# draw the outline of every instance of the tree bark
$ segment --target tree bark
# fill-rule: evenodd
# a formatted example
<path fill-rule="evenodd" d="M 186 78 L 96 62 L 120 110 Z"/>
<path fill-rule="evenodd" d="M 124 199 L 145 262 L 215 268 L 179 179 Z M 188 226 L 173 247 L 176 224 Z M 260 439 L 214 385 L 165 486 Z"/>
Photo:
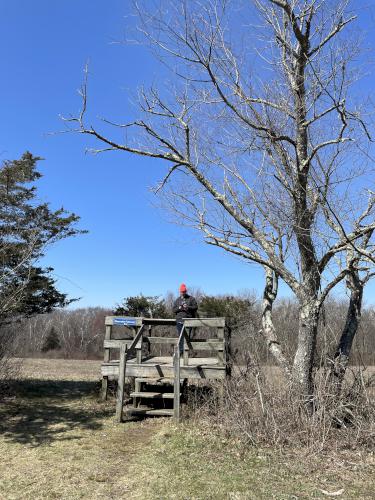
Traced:
<path fill-rule="evenodd" d="M 350 300 L 345 323 L 334 357 L 332 369 L 332 374 L 337 385 L 337 388 L 340 392 L 345 375 L 349 360 L 353 342 L 358 330 L 361 318 L 361 314 L 364 285 L 360 279 L 358 271 L 353 271 L 347 280 L 347 285 L 351 290 Z"/>
<path fill-rule="evenodd" d="M 313 387 L 313 365 L 316 348 L 316 344 L 318 328 L 319 312 L 319 306 L 315 296 L 312 299 L 304 301 L 300 306 L 299 319 L 298 343 L 293 366 L 293 371 L 294 379 L 299 386 L 300 392 L 309 411 L 313 412 L 313 396 L 314 392 Z"/>
<path fill-rule="evenodd" d="M 266 341 L 268 349 L 278 364 L 282 369 L 287 379 L 290 381 L 292 380 L 292 373 L 290 364 L 285 355 L 282 349 L 274 327 L 272 315 L 273 304 L 277 296 L 278 284 L 278 276 L 269 268 L 265 268 L 265 278 L 266 282 L 263 295 L 262 310 L 262 334 Z"/>

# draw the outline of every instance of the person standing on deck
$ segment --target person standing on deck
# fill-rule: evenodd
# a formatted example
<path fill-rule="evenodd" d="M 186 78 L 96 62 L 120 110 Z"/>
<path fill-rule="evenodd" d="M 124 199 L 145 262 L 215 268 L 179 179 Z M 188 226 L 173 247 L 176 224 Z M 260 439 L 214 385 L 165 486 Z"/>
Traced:
<path fill-rule="evenodd" d="M 189 295 L 188 295 L 186 286 L 184 283 L 180 285 L 179 291 L 180 295 L 176 300 L 173 306 L 173 311 L 176 316 L 176 324 L 178 336 L 180 335 L 183 325 L 183 318 L 192 318 L 196 317 L 198 306 L 195 298 Z M 180 353 L 184 352 L 183 351 L 183 342 L 180 346 Z"/>

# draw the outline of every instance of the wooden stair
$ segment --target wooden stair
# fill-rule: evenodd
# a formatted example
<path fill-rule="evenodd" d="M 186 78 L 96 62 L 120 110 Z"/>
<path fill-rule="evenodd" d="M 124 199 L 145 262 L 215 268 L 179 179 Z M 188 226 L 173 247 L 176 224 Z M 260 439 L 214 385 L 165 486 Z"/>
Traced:
<path fill-rule="evenodd" d="M 148 378 L 138 377 L 134 379 L 136 384 L 138 382 L 142 383 L 143 382 L 148 383 L 153 385 L 164 384 L 169 384 L 173 385 L 175 379 L 171 378 L 162 377 L 160 378 Z M 181 383 L 185 380 L 182 378 L 179 379 Z"/>
<path fill-rule="evenodd" d="M 169 416 L 173 417 L 174 413 L 173 409 L 161 409 L 141 408 L 130 408 L 126 409 L 127 414 L 133 416 Z"/>
<path fill-rule="evenodd" d="M 173 408 L 174 394 L 174 379 L 160 378 L 159 379 L 139 377 L 135 379 L 135 390 L 129 395 L 133 400 L 133 404 L 124 407 L 124 412 L 129 416 L 173 416 L 174 412 Z M 172 408 L 170 404 L 166 406 L 166 400 L 172 401 Z M 143 400 L 147 400 L 147 406 L 143 405 Z"/>
<path fill-rule="evenodd" d="M 144 398 L 159 399 L 157 398 L 166 399 L 173 399 L 174 397 L 174 393 L 153 392 L 132 392 L 129 397 L 136 398 Z"/>

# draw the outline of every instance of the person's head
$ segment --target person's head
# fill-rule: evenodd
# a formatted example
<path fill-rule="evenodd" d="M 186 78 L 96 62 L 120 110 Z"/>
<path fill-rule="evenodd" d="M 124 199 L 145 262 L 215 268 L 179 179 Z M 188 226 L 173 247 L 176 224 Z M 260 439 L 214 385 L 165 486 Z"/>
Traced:
<path fill-rule="evenodd" d="M 183 296 L 187 294 L 187 288 L 185 284 L 183 282 L 180 286 L 179 290 L 180 294 L 180 296 Z"/>

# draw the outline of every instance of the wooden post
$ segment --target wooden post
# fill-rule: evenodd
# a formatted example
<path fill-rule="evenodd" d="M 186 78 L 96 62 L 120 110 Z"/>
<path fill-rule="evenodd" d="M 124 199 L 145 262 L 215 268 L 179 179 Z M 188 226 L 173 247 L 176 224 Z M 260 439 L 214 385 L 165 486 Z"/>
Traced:
<path fill-rule="evenodd" d="M 224 339 L 224 327 L 217 327 L 217 338 L 220 339 Z"/>
<path fill-rule="evenodd" d="M 174 365 L 174 417 L 175 421 L 179 422 L 180 418 L 180 357 L 179 344 L 174 349 L 174 359 L 173 357 Z"/>
<path fill-rule="evenodd" d="M 229 326 L 225 328 L 225 332 L 224 353 L 224 359 L 226 370 L 226 375 L 227 377 L 231 377 L 232 373 L 232 365 L 233 363 L 231 347 L 231 329 Z"/>
<path fill-rule="evenodd" d="M 189 331 L 185 330 L 183 341 L 184 343 L 183 358 L 184 362 L 184 366 L 188 366 L 189 362 L 189 354 L 190 346 L 189 348 L 190 341 L 191 329 L 190 327 Z"/>
<path fill-rule="evenodd" d="M 142 364 L 142 360 L 143 340 L 143 334 L 142 334 L 136 345 L 135 350 L 136 348 L 136 360 L 137 364 Z M 142 387 L 142 383 L 138 381 L 135 381 L 135 392 L 141 392 Z M 134 405 L 132 405 L 136 408 L 139 407 L 140 402 L 140 398 L 136 397 L 133 398 Z"/>
<path fill-rule="evenodd" d="M 127 349 L 127 345 L 121 345 L 120 350 L 120 362 L 119 366 L 118 387 L 117 393 L 116 412 L 116 418 L 117 422 L 121 422 L 123 414 L 124 395 L 125 377 L 126 367 Z"/>
<path fill-rule="evenodd" d="M 101 398 L 103 401 L 107 399 L 108 391 L 108 377 L 104 376 L 102 380 Z M 105 329 L 105 340 L 110 340 L 111 338 L 112 330 L 112 326 L 106 326 Z M 110 348 L 105 348 L 104 351 L 104 362 L 109 362 L 110 360 Z"/>
<path fill-rule="evenodd" d="M 217 352 L 217 356 L 218 362 L 224 364 L 226 363 L 225 348 L 225 328 L 221 327 L 217 327 L 217 338 L 224 341 L 224 352 L 220 352 L 220 351 Z"/>
<path fill-rule="evenodd" d="M 148 357 L 150 356 L 150 352 L 151 346 L 150 341 L 147 345 L 147 349 L 145 351 L 145 356 Z M 148 327 L 148 338 L 152 337 L 152 327 L 150 324 Z"/>
<path fill-rule="evenodd" d="M 142 355 L 143 339 L 143 335 L 142 333 L 135 347 L 136 353 L 136 360 L 137 364 L 141 364 L 142 362 Z"/>

